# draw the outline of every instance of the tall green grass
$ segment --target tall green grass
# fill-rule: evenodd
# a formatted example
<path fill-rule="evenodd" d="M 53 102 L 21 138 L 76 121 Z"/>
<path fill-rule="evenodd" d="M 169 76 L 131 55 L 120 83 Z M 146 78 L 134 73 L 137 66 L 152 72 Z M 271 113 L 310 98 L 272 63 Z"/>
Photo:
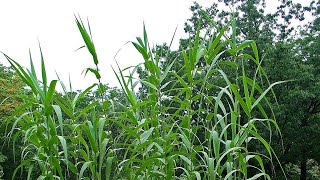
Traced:
<path fill-rule="evenodd" d="M 270 84 L 263 69 L 256 44 L 250 40 L 237 42 L 235 35 L 235 21 L 231 21 L 224 28 L 211 27 L 203 37 L 198 30 L 195 38 L 191 40 L 187 49 L 182 49 L 178 52 L 184 65 L 177 71 L 171 69 L 180 59 L 172 59 L 171 64 L 162 69 L 159 54 L 150 47 L 146 30 L 144 29 L 142 38 L 138 37 L 132 44 L 143 57 L 145 62 L 134 67 L 122 69 L 118 66 L 113 69 L 129 104 L 120 104 L 117 109 L 107 105 L 99 68 L 99 61 L 91 35 L 89 23 L 87 29 L 80 18 L 75 19 L 85 45 L 92 57 L 95 68 L 88 68 L 85 73 L 92 72 L 99 82 L 91 86 L 81 93 L 73 96 L 63 96 L 55 90 L 58 80 L 47 81 L 44 59 L 40 48 L 42 77 L 40 82 L 37 75 L 30 55 L 31 70 L 25 69 L 10 57 L 4 54 L 17 73 L 30 88 L 34 95 L 8 119 L 8 123 L 13 122 L 13 126 L 8 135 L 14 143 L 21 138 L 24 144 L 21 165 L 16 169 L 13 180 L 21 168 L 25 168 L 28 173 L 27 179 L 34 177 L 42 179 L 208 179 L 271 179 L 265 169 L 265 161 L 273 162 L 276 157 L 270 145 L 269 137 L 261 134 L 261 124 L 270 134 L 270 139 L 273 132 L 281 133 L 272 115 L 268 116 L 272 110 L 266 97 L 273 86 L 282 82 Z M 76 105 L 88 92 L 97 87 L 99 91 L 101 99 L 92 102 L 83 109 L 77 110 Z M 250 144 L 262 144 L 266 153 L 249 151 Z M 246 64 L 250 61 L 256 65 L 253 78 L 247 73 Z M 133 78 L 139 66 L 147 73 L 144 78 Z M 139 87 L 143 87 L 147 90 L 143 97 L 135 91 Z M 243 54 L 243 48 L 251 48 L 252 54 Z M 269 84 L 267 89 L 262 89 L 261 83 Z M 200 61 L 205 63 L 204 68 L 199 68 Z M 249 171 L 256 172 L 249 178 Z M 60 81 L 65 93 L 68 91 Z M 103 107 L 99 112 L 97 106 Z M 227 60 L 222 56 L 229 56 Z M 198 104 L 196 109 L 193 104 Z"/>

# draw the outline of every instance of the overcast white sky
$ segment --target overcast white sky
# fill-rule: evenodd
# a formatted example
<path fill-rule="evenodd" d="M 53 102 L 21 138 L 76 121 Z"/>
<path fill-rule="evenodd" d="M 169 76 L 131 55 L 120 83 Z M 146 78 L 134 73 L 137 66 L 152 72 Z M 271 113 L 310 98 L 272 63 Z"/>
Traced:
<path fill-rule="evenodd" d="M 32 53 L 35 65 L 40 73 L 40 63 L 38 43 L 39 38 L 43 52 L 48 73 L 50 79 L 56 79 L 55 69 L 64 82 L 68 84 L 68 75 L 70 74 L 74 90 L 87 87 L 97 80 L 91 75 L 85 77 L 80 73 L 87 67 L 93 67 L 93 63 L 90 55 L 85 48 L 76 52 L 74 51 L 84 44 L 74 20 L 74 14 L 79 14 L 85 22 L 88 16 L 90 22 L 93 38 L 97 51 L 99 60 L 103 83 L 108 83 L 113 86 L 117 85 L 116 79 L 110 67 L 110 63 L 114 65 L 113 58 L 117 51 L 122 48 L 121 52 L 117 55 L 117 61 L 122 68 L 142 62 L 142 59 L 131 44 L 124 46 L 126 42 L 134 40 L 136 36 L 142 35 L 143 22 L 145 22 L 149 38 L 152 44 L 159 44 L 170 41 L 176 27 L 178 26 L 176 37 L 174 43 L 174 47 L 177 47 L 179 38 L 185 37 L 183 27 L 184 22 L 191 17 L 191 12 L 189 9 L 192 4 L 193 0 L 104 0 L 57 0 L 53 1 L 35 0 L 11 0 L 9 1 L 0 1 L 0 50 L 29 69 L 29 57 L 28 52 L 30 47 Z M 199 4 L 206 6 L 215 1 L 213 0 L 199 0 Z M 0 62 L 6 65 L 9 65 L 4 57 L 0 54 Z M 295 0 L 304 2 L 306 0 Z"/>

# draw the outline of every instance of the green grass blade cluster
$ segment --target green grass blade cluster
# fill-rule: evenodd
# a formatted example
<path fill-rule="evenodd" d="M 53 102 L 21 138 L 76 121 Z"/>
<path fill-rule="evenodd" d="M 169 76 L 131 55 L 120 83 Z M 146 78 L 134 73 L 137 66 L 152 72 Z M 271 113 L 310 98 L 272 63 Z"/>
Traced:
<path fill-rule="evenodd" d="M 100 98 L 79 109 L 76 104 L 98 85 L 94 84 L 81 93 L 69 96 L 62 81 L 54 80 L 48 82 L 42 52 L 40 47 L 42 80 L 38 80 L 33 62 L 30 57 L 31 71 L 27 70 L 8 56 L 4 54 L 21 79 L 30 87 L 34 98 L 7 120 L 8 124 L 13 122 L 13 126 L 7 135 L 14 140 L 22 138 L 24 145 L 21 164 L 16 170 L 13 179 L 23 167 L 28 169 L 28 179 L 36 178 L 43 179 L 191 179 L 227 180 L 238 179 L 271 179 L 264 167 L 265 162 L 272 163 L 275 155 L 269 141 L 269 137 L 259 131 L 261 127 L 268 129 L 270 133 L 280 133 L 279 127 L 273 117 L 268 117 L 266 112 L 273 111 L 266 96 L 273 86 L 283 82 L 272 83 L 265 91 L 259 84 L 263 81 L 269 82 L 261 65 L 255 42 L 250 40 L 239 42 L 235 41 L 236 24 L 233 19 L 222 29 L 212 28 L 208 32 L 215 31 L 216 36 L 202 35 L 199 29 L 185 50 L 181 47 L 178 58 L 172 60 L 169 66 L 162 68 L 159 52 L 150 47 L 145 26 L 143 28 L 143 38 L 138 37 L 132 44 L 145 61 L 128 73 L 129 67 L 123 70 L 118 66 L 113 70 L 127 99 L 128 104 L 119 104 L 124 108 L 115 109 L 110 106 L 102 106 L 106 101 L 101 82 L 101 76 L 98 66 L 99 62 L 91 34 L 90 27 L 86 28 L 81 19 L 76 17 L 77 26 L 96 67 L 85 70 L 95 74 L 98 81 Z M 253 77 L 246 73 L 246 64 L 251 61 L 256 65 L 256 72 Z M 264 148 L 260 152 L 250 152 L 250 146 L 259 144 Z M 138 67 L 144 70 L 145 76 L 138 78 L 133 78 Z M 59 81 L 65 92 L 58 93 L 55 86 Z M 252 48 L 252 54 L 242 54 L 245 48 Z M 140 86 L 145 90 L 139 93 L 135 90 Z M 198 68 L 198 63 L 205 63 L 204 68 Z M 179 61 L 182 65 L 178 70 L 175 66 Z M 262 78 L 258 80 L 257 74 L 261 74 Z"/>

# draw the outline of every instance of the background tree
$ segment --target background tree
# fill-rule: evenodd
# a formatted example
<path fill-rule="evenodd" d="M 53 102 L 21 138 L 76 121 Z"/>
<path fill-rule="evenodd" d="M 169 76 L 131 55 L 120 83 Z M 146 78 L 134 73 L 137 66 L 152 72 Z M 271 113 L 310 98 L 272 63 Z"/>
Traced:
<path fill-rule="evenodd" d="M 19 163 L 19 156 L 15 157 L 14 152 L 13 154 L 12 144 L 7 142 L 6 132 L 8 132 L 8 128 L 10 128 L 5 122 L 8 117 L 11 116 L 14 111 L 22 105 L 23 101 L 23 97 L 29 92 L 23 88 L 24 84 L 21 80 L 11 68 L 7 67 L 0 63 L 0 126 L 0 149 L 1 147 L 0 156 L 0 169 L 4 168 L 3 169 L 4 174 L 3 179 L 10 179 L 15 168 Z M 22 151 L 18 148 L 16 150 L 17 155 Z M 19 141 L 18 144 L 22 144 Z M 0 178 L 2 177 L 0 173 Z"/>
<path fill-rule="evenodd" d="M 303 27 L 297 28 L 296 37 L 292 36 L 283 29 L 278 40 L 266 56 L 265 66 L 272 81 L 277 81 L 281 79 L 291 79 L 296 81 L 285 84 L 274 89 L 277 95 L 279 104 L 274 104 L 274 108 L 278 108 L 276 115 L 283 134 L 284 150 L 279 147 L 278 152 L 282 165 L 288 166 L 288 173 L 292 174 L 294 179 L 295 175 L 292 171 L 293 169 L 291 165 L 294 164 L 300 168 L 300 179 L 305 179 L 318 176 L 315 172 L 308 174 L 308 170 L 312 170 L 312 162 L 308 167 L 308 163 L 314 160 L 319 163 L 319 140 L 320 135 L 319 122 L 319 71 L 318 67 L 319 61 L 319 30 L 317 30 L 319 18 L 319 2 L 317 6 L 313 0 L 309 7 L 303 7 L 299 4 L 294 4 L 289 1 L 283 1 L 287 3 L 278 9 L 282 9 L 286 4 L 290 7 L 288 12 L 292 12 L 293 14 L 284 15 L 284 11 L 280 11 L 286 22 L 294 16 L 300 20 L 303 20 L 303 16 L 294 14 L 298 11 L 305 10 L 304 12 L 310 12 L 311 10 L 314 19 L 309 23 Z M 275 146 L 280 142 L 275 141 Z"/>

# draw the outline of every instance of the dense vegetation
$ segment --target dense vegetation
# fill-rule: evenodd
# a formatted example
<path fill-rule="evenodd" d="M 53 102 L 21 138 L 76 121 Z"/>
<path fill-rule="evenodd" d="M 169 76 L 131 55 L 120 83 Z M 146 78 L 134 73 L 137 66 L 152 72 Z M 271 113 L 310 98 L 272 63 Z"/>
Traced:
<path fill-rule="evenodd" d="M 61 80 L 48 80 L 46 76 L 45 61 L 40 48 L 41 60 L 41 75 L 37 75 L 30 53 L 30 69 L 25 69 L 4 53 L 12 69 L 0 65 L 0 98 L 1 142 L 3 146 L 0 152 L 0 178 L 11 179 L 178 179 L 294 179 L 320 179 L 319 162 L 320 132 L 319 125 L 320 101 L 319 94 L 320 12 L 319 3 L 312 1 L 310 6 L 304 7 L 289 0 L 282 0 L 276 12 L 264 13 L 265 1 L 260 0 L 248 0 L 233 2 L 226 0 L 203 9 L 197 2 L 191 8 L 193 15 L 185 24 L 185 31 L 191 35 L 188 39 L 180 39 L 180 50 L 172 50 L 168 44 L 150 47 L 145 26 L 142 38 L 138 37 L 132 44 L 142 56 L 144 63 L 128 68 L 115 67 L 114 72 L 120 84 L 120 88 L 112 88 L 102 83 L 98 57 L 91 36 L 90 27 L 84 25 L 80 18 L 76 18 L 76 22 L 87 49 L 92 56 L 93 68 L 87 68 L 86 73 L 92 73 L 97 77 L 97 82 L 83 91 L 72 91 L 71 81 L 67 87 Z M 312 15 L 312 21 L 295 29 L 291 27 L 291 22 L 295 19 L 302 22 L 307 14 Z M 230 11 L 218 10 L 218 4 L 231 6 Z M 57 83 L 62 86 L 63 92 L 56 92 Z"/>

